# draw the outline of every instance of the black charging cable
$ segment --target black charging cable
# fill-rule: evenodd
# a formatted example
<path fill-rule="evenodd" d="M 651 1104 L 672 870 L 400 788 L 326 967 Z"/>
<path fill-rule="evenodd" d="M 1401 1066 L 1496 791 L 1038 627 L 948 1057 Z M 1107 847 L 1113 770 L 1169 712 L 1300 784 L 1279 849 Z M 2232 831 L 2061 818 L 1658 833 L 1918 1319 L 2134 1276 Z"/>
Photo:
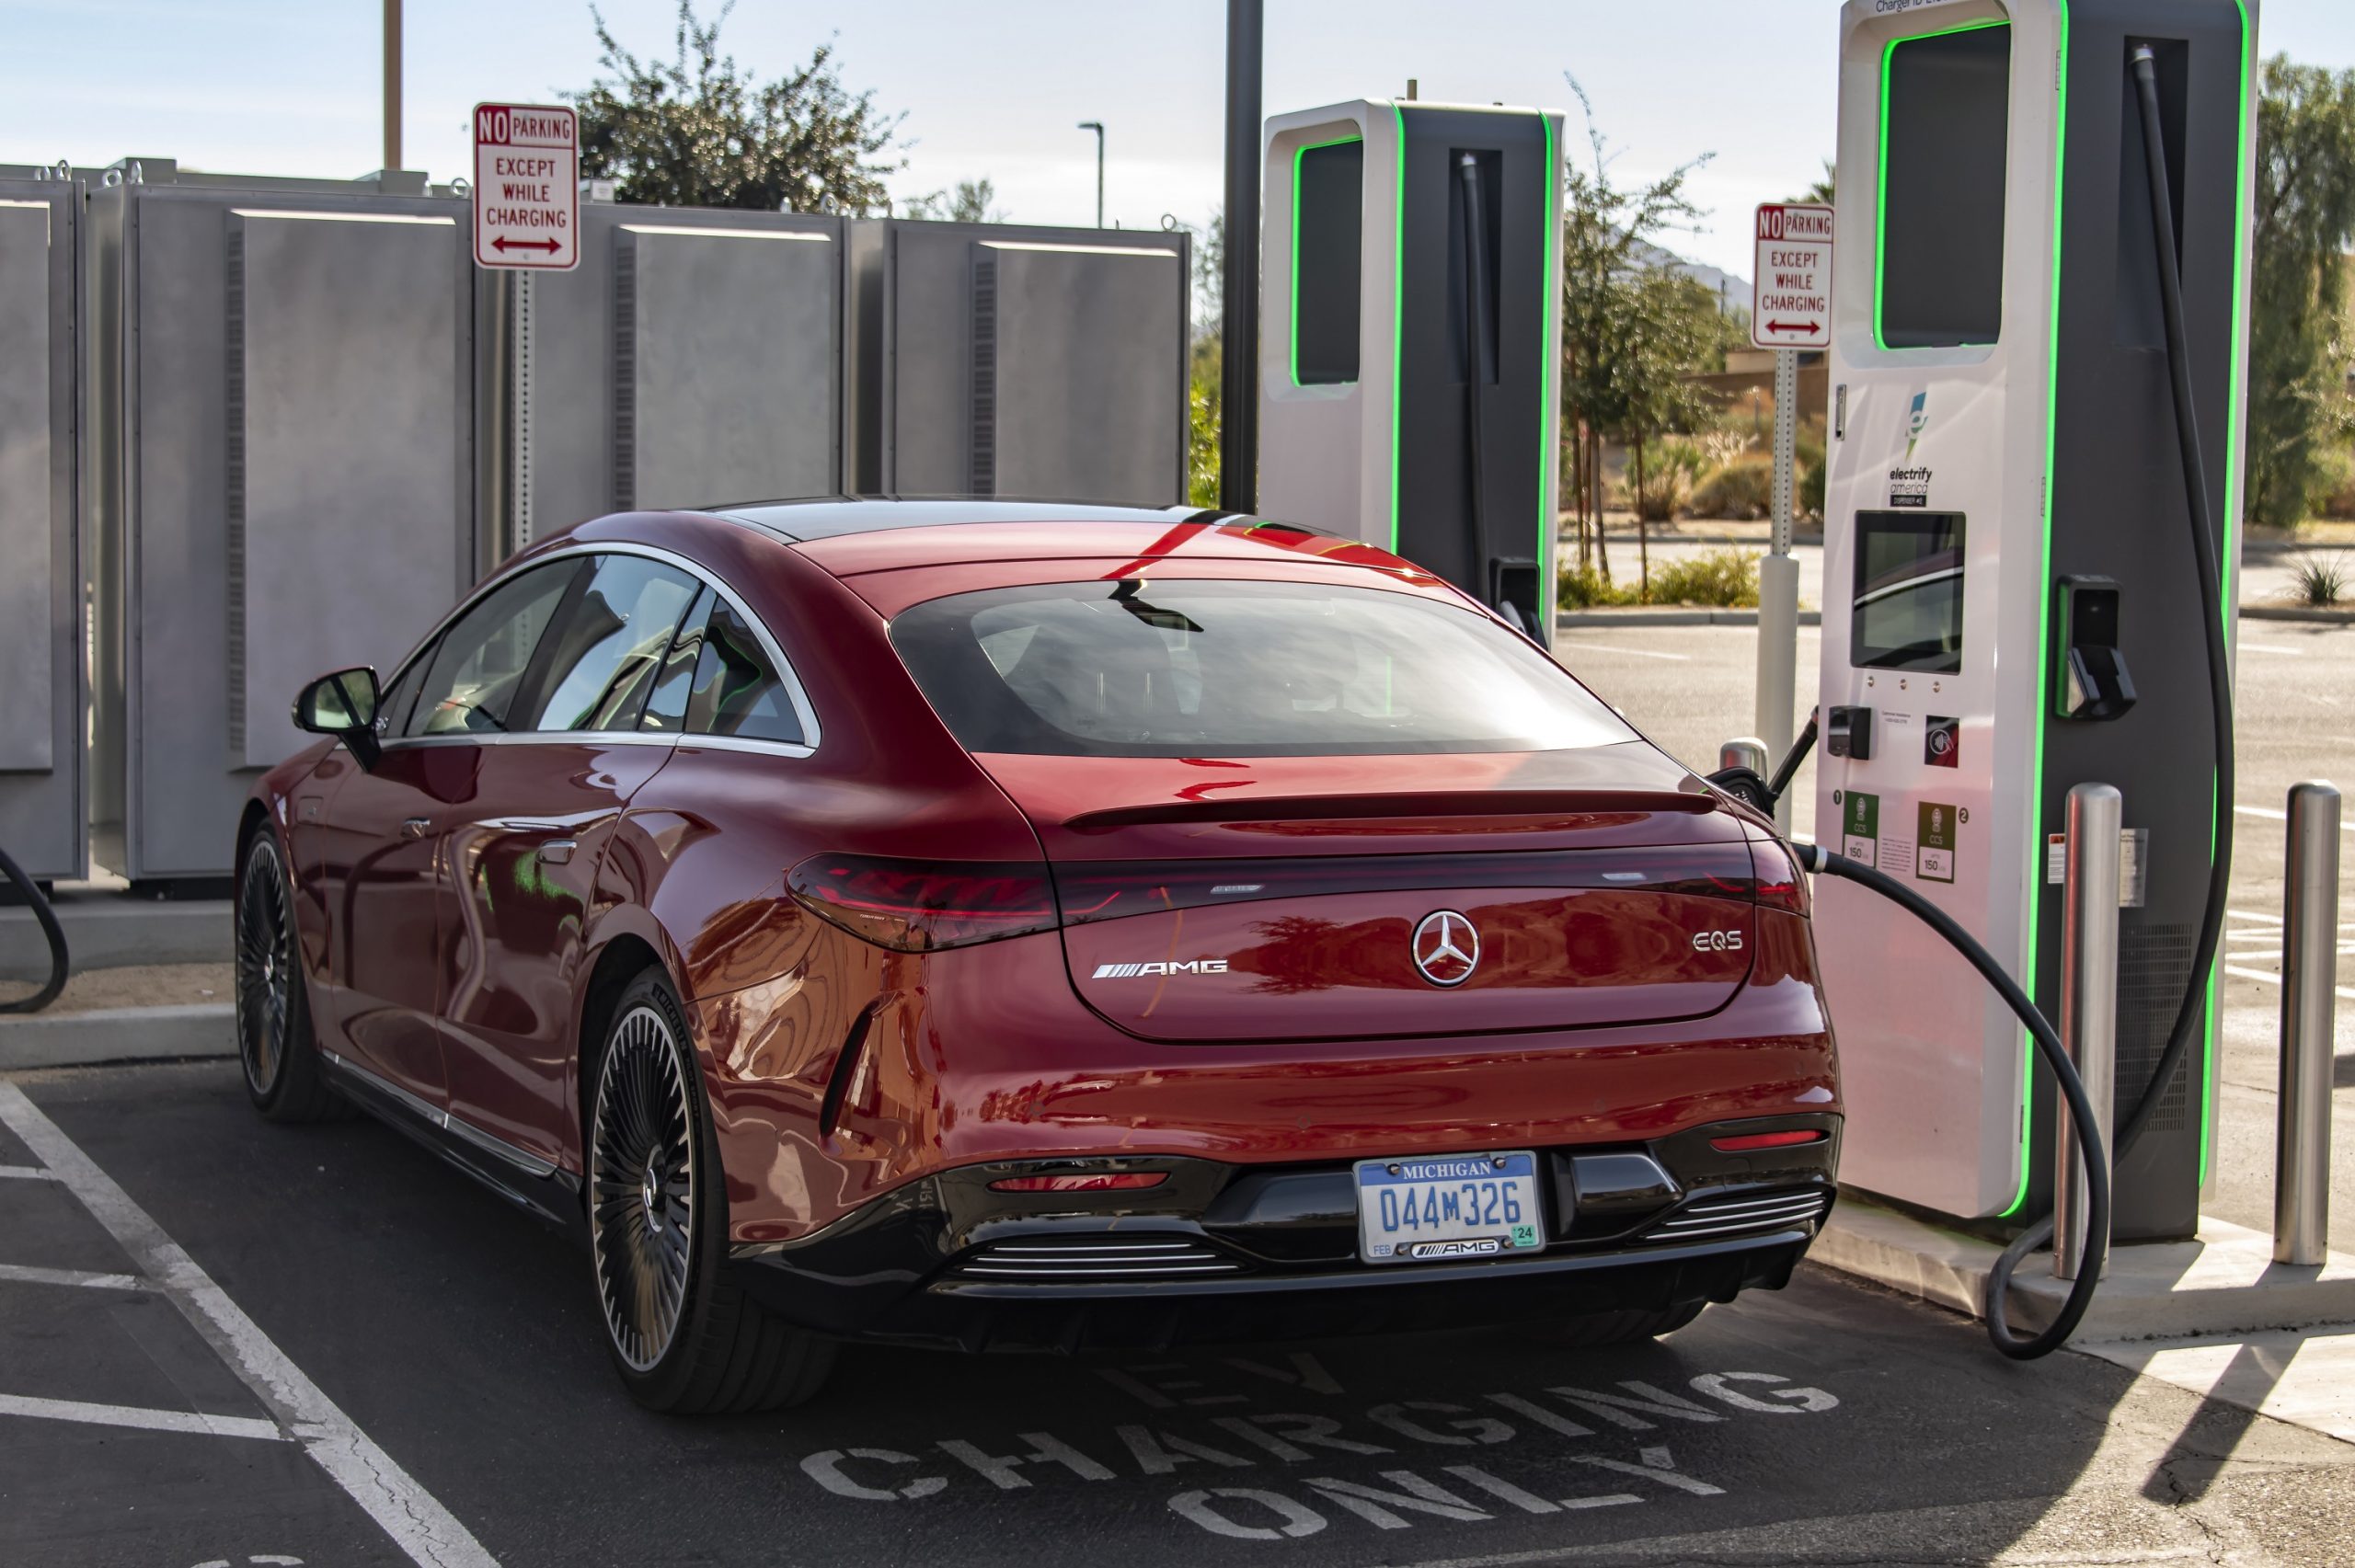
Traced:
<path fill-rule="evenodd" d="M 45 985 L 29 996 L 0 1003 L 0 1013 L 28 1013 L 41 1011 L 62 992 L 68 975 L 69 958 L 65 935 L 56 915 L 36 884 L 5 850 L 0 850 L 0 870 L 33 912 L 48 944 L 52 967 Z"/>
<path fill-rule="evenodd" d="M 1942 909 L 1901 883 L 1873 867 L 1813 845 L 1788 845 L 1803 870 L 1855 883 L 1901 906 L 1926 924 L 1974 967 L 2018 1017 L 2056 1080 L 2084 1150 L 2089 1240 L 2074 1282 L 2052 1321 L 2037 1334 L 2024 1338 L 2011 1332 L 2003 1307 L 2010 1269 L 1990 1274 L 1985 1309 L 1989 1336 L 2002 1355 L 2020 1360 L 2039 1358 L 2063 1345 L 2086 1311 L 2097 1287 L 2109 1235 L 2111 1199 L 2109 1162 L 2093 1155 L 2100 1147 L 2097 1116 L 2056 1030 L 1996 960 Z M 2052 1233 L 2053 1220 L 2048 1216 L 2016 1240 L 2002 1257 L 2015 1263 Z"/>

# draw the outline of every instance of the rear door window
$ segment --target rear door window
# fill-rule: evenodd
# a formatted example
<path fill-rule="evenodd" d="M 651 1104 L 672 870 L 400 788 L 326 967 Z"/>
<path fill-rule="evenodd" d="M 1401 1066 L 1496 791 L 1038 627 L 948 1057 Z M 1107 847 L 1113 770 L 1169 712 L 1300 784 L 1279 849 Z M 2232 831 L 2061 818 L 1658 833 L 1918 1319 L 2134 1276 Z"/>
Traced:
<path fill-rule="evenodd" d="M 1305 583 L 1139 579 L 997 588 L 913 605 L 892 623 L 890 639 L 929 701 L 970 751 L 1149 757 L 1510 752 L 1588 747 L 1635 739 L 1633 730 L 1544 653 L 1484 616 L 1428 599 L 1385 590 Z"/>
<path fill-rule="evenodd" d="M 535 715 L 526 727 L 543 731 L 633 731 L 684 614 L 702 586 L 684 571 L 642 556 L 614 555 L 596 557 L 593 570 L 565 608 L 544 658 L 544 672 L 534 681 Z"/>

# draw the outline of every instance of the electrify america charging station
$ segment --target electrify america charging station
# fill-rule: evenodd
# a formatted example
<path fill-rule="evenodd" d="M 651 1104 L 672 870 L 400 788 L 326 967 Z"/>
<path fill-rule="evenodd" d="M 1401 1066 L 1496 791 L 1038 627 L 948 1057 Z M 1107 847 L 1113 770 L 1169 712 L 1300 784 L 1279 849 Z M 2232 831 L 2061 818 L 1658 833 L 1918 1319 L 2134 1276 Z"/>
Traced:
<path fill-rule="evenodd" d="M 1555 395 L 1558 357 L 1560 115 L 1542 110 L 1397 100 L 1350 102 L 1274 117 L 1266 122 L 1259 354 L 1259 511 L 1396 550 L 1488 603 L 1542 640 L 1551 641 L 1556 492 Z"/>
<path fill-rule="evenodd" d="M 2192 976 L 2220 812 L 2203 615 L 2230 623 L 2239 533 L 2256 46 L 2255 0 L 1848 0 L 1842 18 L 1836 262 L 1817 810 L 1818 840 L 1924 892 L 1968 929 L 2057 1017 L 2062 895 L 2057 842 L 2071 786 L 2099 780 L 2123 791 L 2125 829 L 2119 959 L 2116 1116 L 2142 1101 L 2186 994 L 2205 990 L 2205 1024 L 2117 1173 L 2113 1232 L 2120 1241 L 2191 1235 L 2215 1127 L 2214 976 Z M 2041 1210 L 2051 1186 L 2053 1081 L 2032 1062 L 2018 1021 L 1939 939 L 1850 884 L 1820 887 L 1817 942 L 1844 1047 L 1845 1181 L 1959 1218 L 2027 1218 Z M 2174 218 L 2183 335 L 2171 358 L 2154 223 L 2154 163 Z M 2185 475 L 2203 465 L 2222 592 L 2202 589 Z M 2147 159 L 2138 50 L 2154 71 L 2163 161 Z M 2188 363 L 2189 421 L 2177 417 L 2172 373 Z"/>

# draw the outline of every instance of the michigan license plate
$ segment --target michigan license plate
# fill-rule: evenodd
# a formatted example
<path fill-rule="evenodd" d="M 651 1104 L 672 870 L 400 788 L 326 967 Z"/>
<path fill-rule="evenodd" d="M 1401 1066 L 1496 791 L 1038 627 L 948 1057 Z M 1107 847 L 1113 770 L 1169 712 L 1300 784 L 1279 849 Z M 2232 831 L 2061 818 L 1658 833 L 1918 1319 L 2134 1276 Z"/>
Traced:
<path fill-rule="evenodd" d="M 1544 1237 L 1534 1153 L 1526 1150 L 1498 1153 L 1361 1161 L 1355 1164 L 1361 1257 L 1367 1263 L 1429 1262 L 1496 1257 L 1542 1249 Z"/>

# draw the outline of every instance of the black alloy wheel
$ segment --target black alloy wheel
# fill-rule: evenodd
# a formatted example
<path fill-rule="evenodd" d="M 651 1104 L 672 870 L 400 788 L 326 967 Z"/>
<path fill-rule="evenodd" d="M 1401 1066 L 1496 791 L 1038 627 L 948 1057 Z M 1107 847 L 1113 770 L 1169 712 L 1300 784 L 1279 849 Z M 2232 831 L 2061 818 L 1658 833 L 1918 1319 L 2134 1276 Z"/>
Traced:
<path fill-rule="evenodd" d="M 631 1370 L 645 1373 L 660 1361 L 676 1335 L 690 1281 L 696 1189 L 694 1128 L 681 1045 L 663 1012 L 648 1001 L 632 1008 L 616 1022 L 601 1063 L 591 1162 L 592 1235 L 601 1301 L 615 1353 Z"/>
<path fill-rule="evenodd" d="M 351 1113 L 326 1082 L 313 1035 L 288 881 L 276 841 L 267 827 L 256 832 L 247 846 L 237 890 L 235 939 L 235 1021 L 240 1059 L 250 1100 L 267 1119 L 290 1123 L 338 1119 Z"/>
<path fill-rule="evenodd" d="M 586 1144 L 588 1223 L 593 1273 L 609 1348 L 631 1397 L 651 1409 L 684 1414 L 772 1410 L 803 1402 L 822 1385 L 833 1361 L 833 1343 L 775 1317 L 728 1276 L 726 1266 L 728 1212 L 725 1175 L 684 1011 L 661 969 L 650 967 L 631 982 L 616 1002 L 595 1063 Z"/>

